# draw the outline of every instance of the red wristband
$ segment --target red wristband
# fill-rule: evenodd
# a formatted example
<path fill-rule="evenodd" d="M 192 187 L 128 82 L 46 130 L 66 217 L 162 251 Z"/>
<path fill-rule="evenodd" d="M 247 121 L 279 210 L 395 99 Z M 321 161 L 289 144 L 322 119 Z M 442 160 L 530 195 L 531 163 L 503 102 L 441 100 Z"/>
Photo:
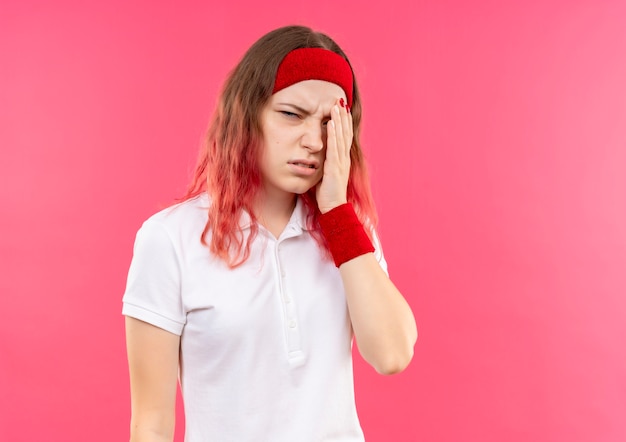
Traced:
<path fill-rule="evenodd" d="M 337 267 L 346 262 L 358 256 L 374 251 L 374 248 L 354 210 L 350 203 L 346 203 L 335 208 L 320 216 L 319 220 L 322 232 L 328 244 L 330 252 Z"/>

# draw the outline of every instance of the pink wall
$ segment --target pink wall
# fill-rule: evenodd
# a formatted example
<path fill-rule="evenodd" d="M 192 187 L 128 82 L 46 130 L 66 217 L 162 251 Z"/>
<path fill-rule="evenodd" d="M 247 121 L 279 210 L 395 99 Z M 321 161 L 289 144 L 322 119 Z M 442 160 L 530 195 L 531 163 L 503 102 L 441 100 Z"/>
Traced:
<path fill-rule="evenodd" d="M 626 440 L 626 9 L 621 1 L 399 1 L 364 7 L 361 2 L 249 2 L 245 7 L 231 2 L 130 2 L 114 0 L 107 2 L 4 2 L 0 7 L 0 223 L 2 319 L 0 323 L 0 441 L 110 441 L 127 439 L 129 404 L 121 302 L 134 234 L 143 219 L 182 193 L 222 79 L 248 45 L 268 30 L 289 23 L 305 23 L 334 35 L 350 54 L 360 78 L 366 109 L 364 137 L 382 222 L 380 229 L 392 275 L 413 307 L 421 330 L 413 365 L 402 375 L 385 379 L 357 360 L 357 400 L 368 442 L 545 441 L 616 442 Z"/>

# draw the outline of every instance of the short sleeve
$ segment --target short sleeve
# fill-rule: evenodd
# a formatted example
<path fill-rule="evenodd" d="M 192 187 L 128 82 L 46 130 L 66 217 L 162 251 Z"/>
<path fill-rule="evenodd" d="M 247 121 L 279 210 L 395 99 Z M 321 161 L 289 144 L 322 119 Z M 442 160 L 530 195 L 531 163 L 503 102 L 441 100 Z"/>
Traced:
<path fill-rule="evenodd" d="M 372 235 L 373 241 L 373 245 L 375 249 L 374 254 L 375 257 L 381 267 L 386 274 L 389 275 L 385 258 L 383 253 L 381 244 L 377 234 L 374 230 Z"/>
<path fill-rule="evenodd" d="M 139 230 L 136 236 L 133 252 L 133 256 L 128 275 L 126 288 L 123 298 L 123 314 L 151 324 L 177 335 L 181 335 L 185 321 L 185 315 L 182 307 L 180 265 L 176 251 L 170 237 L 164 227 L 156 221 L 147 220 Z"/>

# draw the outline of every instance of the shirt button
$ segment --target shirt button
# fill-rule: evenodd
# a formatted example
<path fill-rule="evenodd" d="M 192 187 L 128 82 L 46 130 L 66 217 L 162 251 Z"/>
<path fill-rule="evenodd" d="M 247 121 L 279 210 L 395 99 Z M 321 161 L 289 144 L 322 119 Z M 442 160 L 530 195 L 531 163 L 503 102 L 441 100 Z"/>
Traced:
<path fill-rule="evenodd" d="M 291 302 L 291 298 L 289 297 L 285 297 L 284 299 L 285 303 L 289 304 Z"/>
<path fill-rule="evenodd" d="M 281 276 L 284 278 L 286 275 L 285 271 L 281 269 Z"/>
<path fill-rule="evenodd" d="M 292 328 L 296 328 L 296 321 L 292 320 L 289 323 L 289 327 Z"/>

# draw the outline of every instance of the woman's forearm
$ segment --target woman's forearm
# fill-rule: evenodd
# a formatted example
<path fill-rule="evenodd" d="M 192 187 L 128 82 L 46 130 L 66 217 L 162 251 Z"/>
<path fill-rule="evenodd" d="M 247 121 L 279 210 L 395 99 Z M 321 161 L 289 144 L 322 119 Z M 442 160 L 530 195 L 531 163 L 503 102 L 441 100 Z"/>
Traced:
<path fill-rule="evenodd" d="M 163 429 L 158 430 L 147 427 L 143 427 L 139 426 L 133 427 L 131 425 L 131 433 L 130 442 L 172 442 L 174 437 L 173 426 L 171 430 Z"/>
<path fill-rule="evenodd" d="M 372 253 L 367 253 L 344 263 L 339 267 L 346 293 L 347 302 L 355 338 L 360 352 L 364 359 L 382 374 L 393 374 L 404 370 L 412 359 L 414 346 L 417 338 L 417 329 L 413 314 L 407 302 L 382 269 Z"/>

